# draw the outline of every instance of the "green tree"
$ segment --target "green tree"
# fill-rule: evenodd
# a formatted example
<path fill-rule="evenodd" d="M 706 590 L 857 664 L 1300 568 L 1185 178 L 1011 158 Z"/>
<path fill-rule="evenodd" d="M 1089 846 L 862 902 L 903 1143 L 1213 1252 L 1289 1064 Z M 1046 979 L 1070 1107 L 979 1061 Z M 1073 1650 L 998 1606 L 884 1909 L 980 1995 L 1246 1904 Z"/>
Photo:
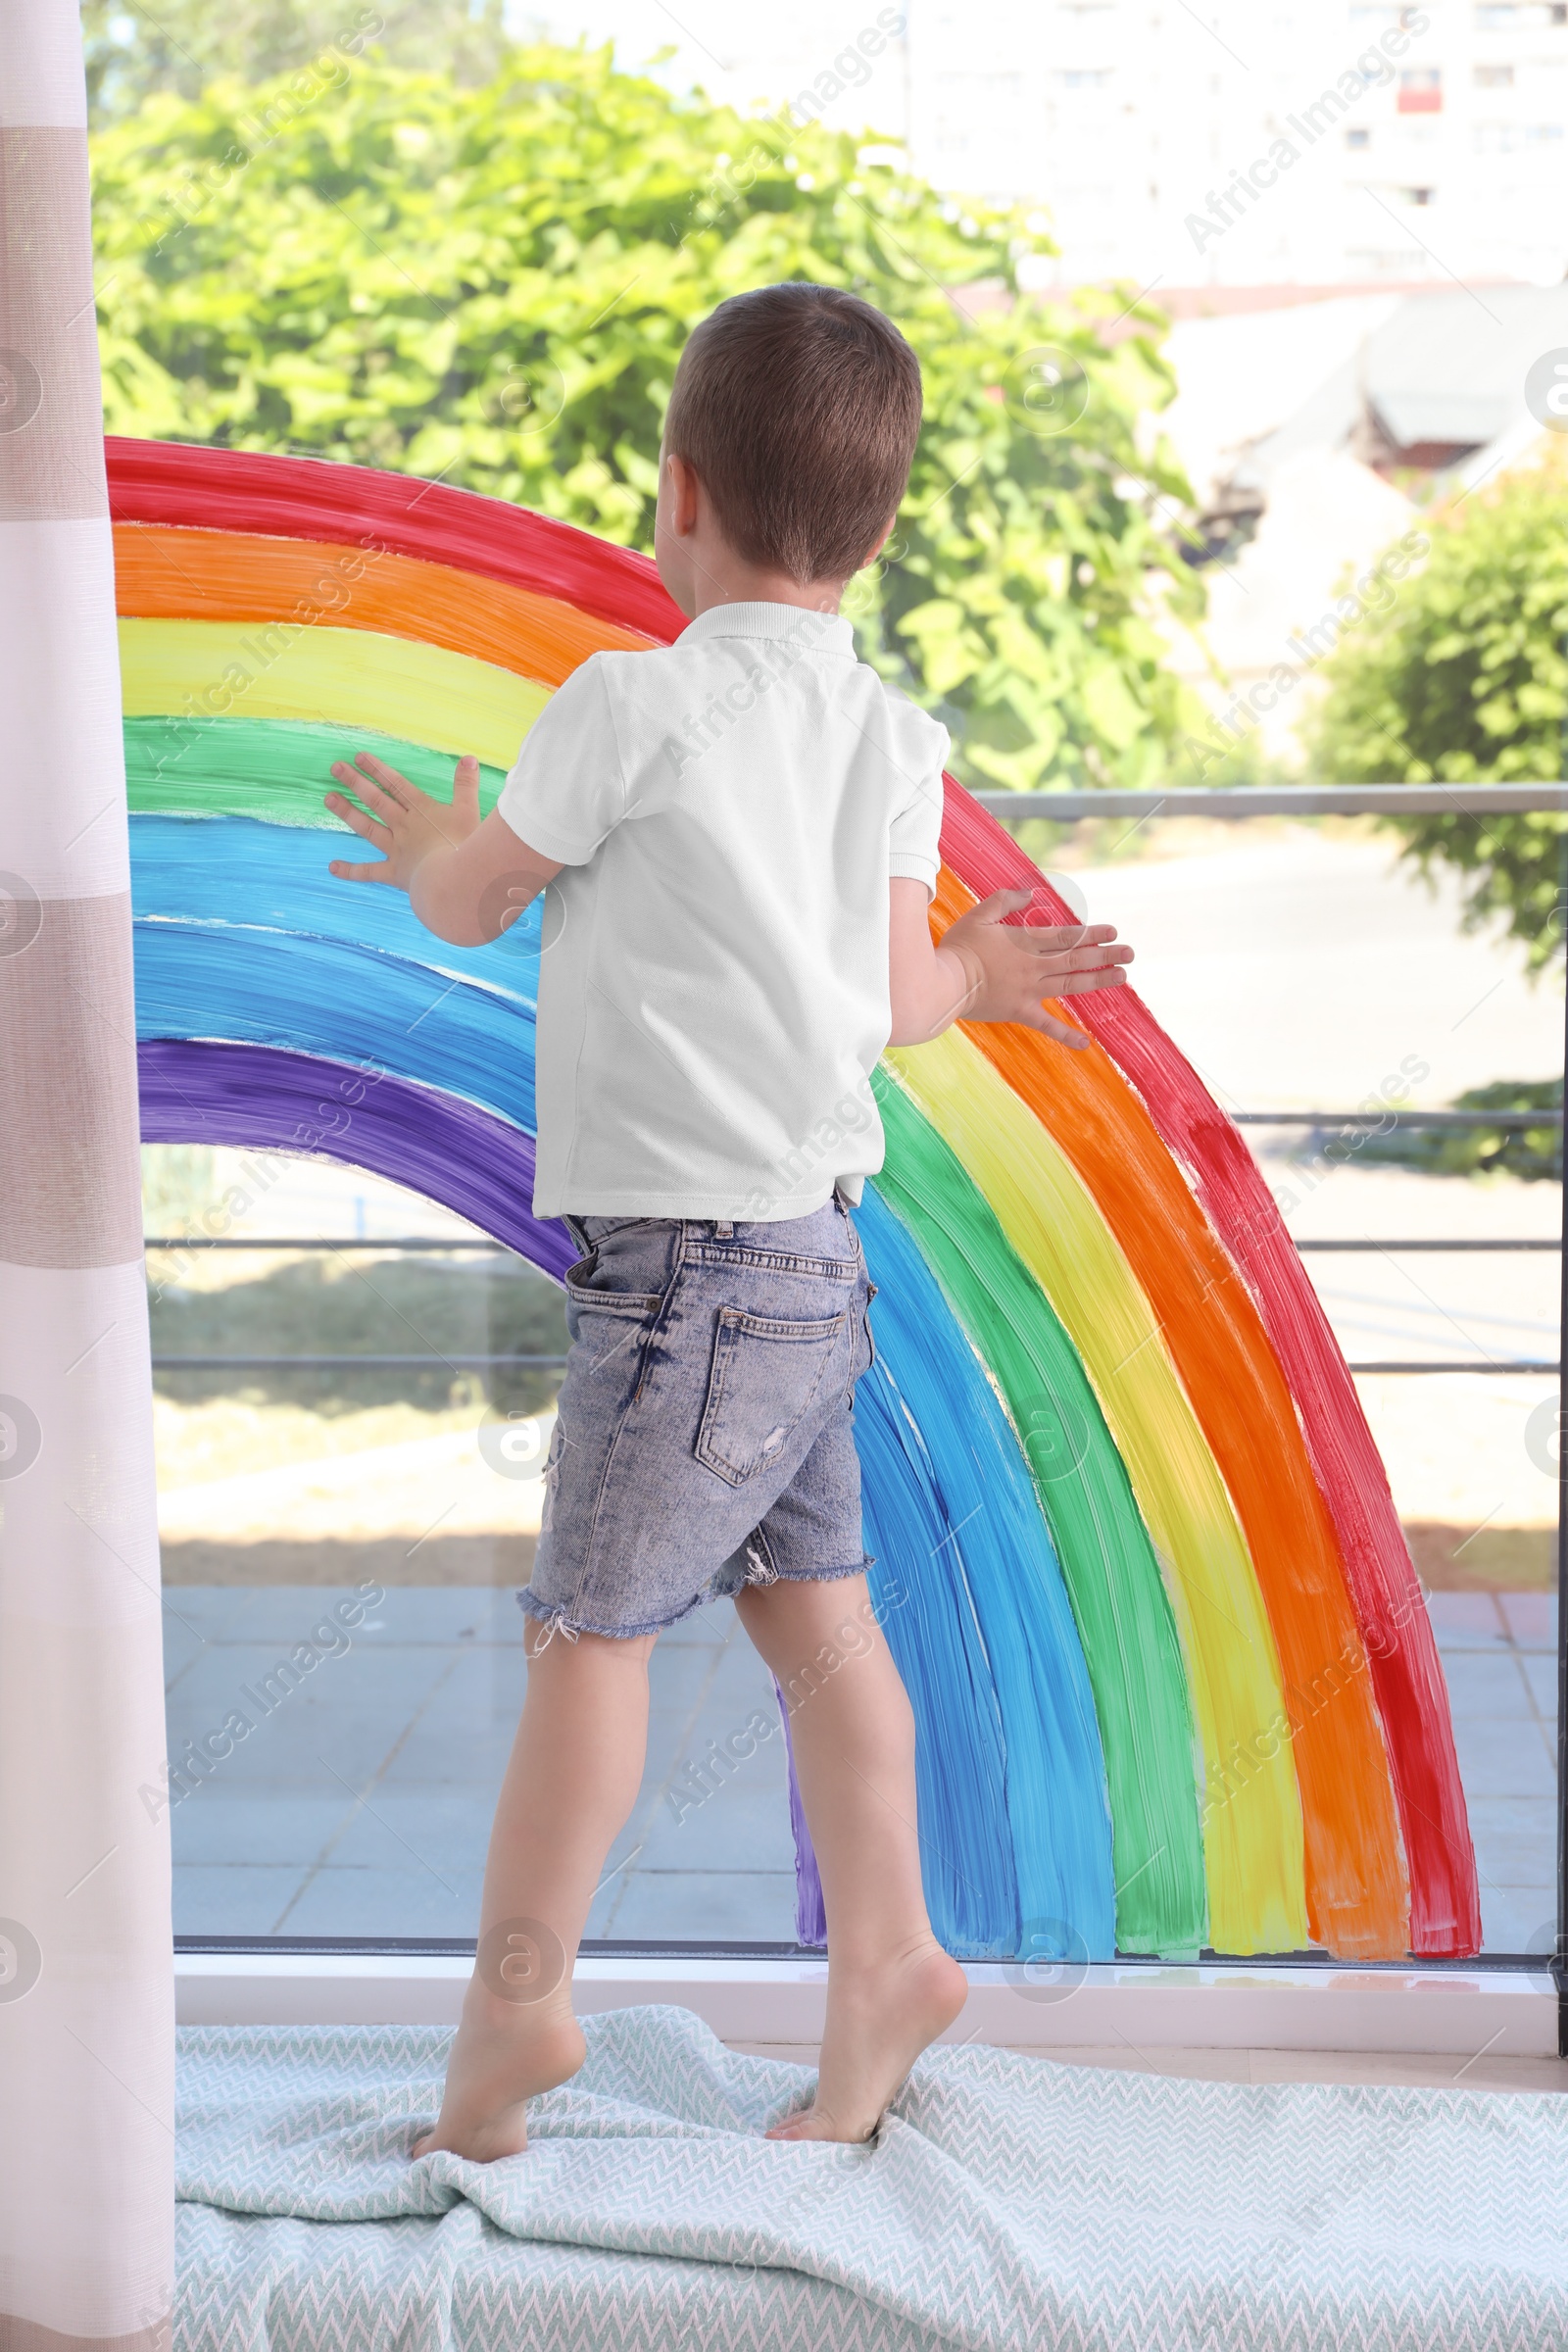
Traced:
<path fill-rule="evenodd" d="M 1542 465 L 1507 475 L 1434 516 L 1430 557 L 1384 613 L 1370 617 L 1324 665 L 1327 688 L 1308 744 L 1315 774 L 1325 780 L 1476 783 L 1559 780 L 1568 719 L 1568 463 L 1550 449 Z M 1526 947 L 1534 972 L 1561 952 L 1568 906 L 1563 888 L 1564 819 L 1545 812 L 1481 818 L 1436 815 L 1392 819 L 1424 871 L 1447 863 L 1463 876 L 1467 923 L 1473 929 L 1500 914 Z"/>
<path fill-rule="evenodd" d="M 181 1234 L 213 1201 L 217 1159 L 212 1147 L 197 1145 L 143 1145 L 141 1157 L 144 1229 L 154 1235 Z"/>
<path fill-rule="evenodd" d="M 661 423 L 676 360 L 690 327 L 727 294 L 796 276 L 856 287 L 900 321 L 925 368 L 927 421 L 890 557 L 857 586 L 853 610 L 864 655 L 952 724 L 957 771 L 978 784 L 1146 783 L 1162 775 L 1195 709 L 1162 665 L 1161 603 L 1196 615 L 1203 591 L 1172 552 L 1191 495 L 1167 444 L 1139 427 L 1173 392 L 1157 313 L 1102 294 L 1046 309 L 1019 298 L 1018 264 L 1050 248 L 1014 213 L 950 201 L 825 128 L 740 115 L 612 68 L 610 53 L 546 46 L 508 49 L 480 87 L 388 67 L 352 31 L 292 74 L 255 87 L 220 78 L 191 97 L 157 90 L 93 142 L 107 420 L 119 432 L 298 451 L 444 477 L 649 548 Z M 989 308 L 956 291 L 989 288 Z"/>
<path fill-rule="evenodd" d="M 82 0 L 81 12 L 90 120 L 94 125 L 133 116 L 154 93 L 170 91 L 193 100 L 215 76 L 229 74 L 253 83 L 307 68 L 346 39 L 373 40 L 380 57 L 406 68 L 450 73 L 459 83 L 475 84 L 493 76 L 508 49 L 501 0 L 381 0 L 373 7 L 347 0 L 230 0 L 218 9 L 208 0 L 161 0 L 155 18 L 131 0 Z"/>

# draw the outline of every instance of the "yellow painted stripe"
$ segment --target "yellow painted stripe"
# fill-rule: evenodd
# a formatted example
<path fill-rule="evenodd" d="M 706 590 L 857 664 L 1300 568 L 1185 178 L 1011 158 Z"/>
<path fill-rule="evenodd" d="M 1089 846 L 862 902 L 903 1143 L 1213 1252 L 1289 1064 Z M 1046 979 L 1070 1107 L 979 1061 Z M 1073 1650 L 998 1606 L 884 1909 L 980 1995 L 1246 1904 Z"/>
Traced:
<path fill-rule="evenodd" d="M 124 715 L 236 716 L 324 721 L 416 741 L 434 751 L 456 755 L 471 753 L 494 766 L 509 769 L 551 689 L 459 652 L 377 633 L 317 625 L 290 630 L 282 623 L 122 618 L 119 623 Z"/>
<path fill-rule="evenodd" d="M 1277 1650 L 1249 1549 L 1223 1479 L 1170 1359 L 1149 1301 L 1088 1190 L 1058 1147 L 970 1041 L 955 1028 L 932 1044 L 889 1054 L 900 1077 L 976 1182 L 1070 1335 L 1099 1399 L 1165 1573 L 1185 1656 L 1200 1736 L 1210 1939 L 1216 1949 L 1237 1953 L 1300 1949 L 1307 1941 L 1302 1817 Z M 1254 1742 L 1272 1732 L 1274 1753 L 1259 1763 Z M 1238 1744 L 1249 1753 L 1245 1777 L 1231 1763 Z"/>

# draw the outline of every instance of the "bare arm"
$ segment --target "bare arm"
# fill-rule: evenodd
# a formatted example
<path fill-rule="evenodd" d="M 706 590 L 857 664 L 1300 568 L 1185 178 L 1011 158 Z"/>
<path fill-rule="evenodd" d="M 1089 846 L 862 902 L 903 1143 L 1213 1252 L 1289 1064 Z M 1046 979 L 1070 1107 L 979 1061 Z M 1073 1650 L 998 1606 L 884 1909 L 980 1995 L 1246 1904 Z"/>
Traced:
<path fill-rule="evenodd" d="M 1030 892 L 999 891 L 973 907 L 948 929 L 939 947 L 930 938 L 926 885 L 909 877 L 895 877 L 890 884 L 890 987 L 893 1046 L 928 1042 L 956 1021 L 1013 1022 L 1032 1027 L 1076 1050 L 1089 1046 L 1088 1036 L 1047 1012 L 1043 1001 L 1123 984 L 1133 949 L 1114 943 L 1116 930 L 1109 924 L 1027 927 L 1006 925 L 1002 918 L 1031 904 Z"/>
<path fill-rule="evenodd" d="M 474 947 L 498 938 L 561 870 L 561 865 L 527 847 L 495 809 L 481 819 L 478 805 L 479 763 L 469 755 L 458 760 L 451 804 L 440 803 L 371 754 L 361 753 L 353 764 L 335 763 L 331 772 L 366 804 L 363 810 L 341 791 L 325 795 L 325 805 L 381 855 L 377 863 L 331 860 L 330 871 L 340 878 L 406 889 L 416 913 L 427 929 L 450 944 Z"/>

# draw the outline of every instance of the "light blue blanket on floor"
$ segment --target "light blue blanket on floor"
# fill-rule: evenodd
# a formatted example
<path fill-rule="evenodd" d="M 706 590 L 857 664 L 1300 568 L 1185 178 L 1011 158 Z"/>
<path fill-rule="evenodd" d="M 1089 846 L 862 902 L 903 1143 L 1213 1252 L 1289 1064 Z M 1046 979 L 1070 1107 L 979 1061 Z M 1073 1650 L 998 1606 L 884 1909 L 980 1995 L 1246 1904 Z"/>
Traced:
<path fill-rule="evenodd" d="M 528 2152 L 486 2168 L 442 2155 L 411 2163 L 409 2144 L 434 2114 L 449 2035 L 434 2029 L 186 2029 L 181 2035 L 177 2352 L 1556 2352 L 1568 2342 L 1568 2101 L 1545 2094 L 1216 2084 L 1048 2064 L 977 2045 L 927 2053 L 868 2150 L 764 2141 L 761 2132 L 804 2100 L 808 2070 L 730 2052 L 688 2011 L 652 2006 L 588 2021 L 589 2061 L 572 2082 L 532 2104 Z"/>

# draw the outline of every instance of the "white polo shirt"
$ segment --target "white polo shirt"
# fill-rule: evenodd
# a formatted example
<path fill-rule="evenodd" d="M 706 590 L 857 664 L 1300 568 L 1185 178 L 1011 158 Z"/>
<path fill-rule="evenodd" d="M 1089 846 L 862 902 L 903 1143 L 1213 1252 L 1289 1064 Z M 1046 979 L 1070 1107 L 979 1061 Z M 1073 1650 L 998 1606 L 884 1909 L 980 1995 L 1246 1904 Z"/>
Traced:
<path fill-rule="evenodd" d="M 528 846 L 564 868 L 546 893 L 539 989 L 535 1212 L 779 1220 L 810 1214 L 839 1187 L 853 1200 L 883 1159 L 883 1136 L 868 1078 L 889 1038 L 889 876 L 936 883 L 947 730 L 857 661 L 847 618 L 760 602 L 707 611 L 668 649 L 595 654 L 556 693 L 532 727 L 497 804 L 506 822 Z"/>

